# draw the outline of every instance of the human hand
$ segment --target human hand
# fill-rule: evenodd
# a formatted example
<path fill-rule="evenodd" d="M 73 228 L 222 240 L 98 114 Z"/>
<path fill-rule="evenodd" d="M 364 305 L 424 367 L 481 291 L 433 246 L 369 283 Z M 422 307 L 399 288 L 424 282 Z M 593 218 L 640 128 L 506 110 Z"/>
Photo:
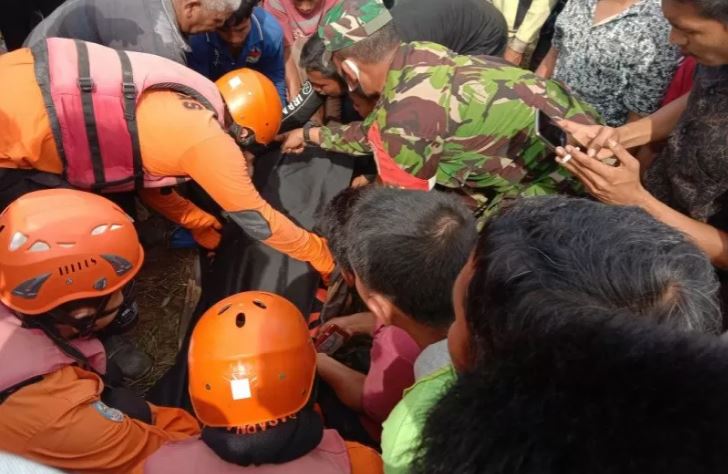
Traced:
<path fill-rule="evenodd" d="M 589 193 L 603 203 L 618 205 L 632 205 L 641 206 L 650 195 L 642 185 L 640 179 L 640 165 L 638 160 L 627 151 L 624 147 L 614 140 L 609 140 L 606 144 L 608 148 L 618 160 L 618 166 L 611 166 L 603 163 L 598 159 L 589 156 L 578 148 L 569 145 L 565 148 L 560 147 L 556 149 L 558 163 L 578 177 L 587 189 Z"/>
<path fill-rule="evenodd" d="M 523 60 L 523 53 L 517 52 L 509 47 L 507 47 L 503 57 L 506 61 L 516 66 L 520 66 Z"/>
<path fill-rule="evenodd" d="M 276 140 L 282 142 L 281 149 L 284 153 L 293 153 L 298 154 L 302 153 L 305 148 L 305 142 L 303 134 L 303 129 L 301 128 L 280 135 L 276 137 Z"/>
<path fill-rule="evenodd" d="M 319 240 L 319 253 L 308 260 L 310 264 L 321 276 L 325 285 L 328 285 L 332 271 L 334 271 L 335 265 L 334 259 L 328 246 L 327 240 L 315 234 L 311 234 L 311 238 Z"/>
<path fill-rule="evenodd" d="M 195 241 L 203 247 L 209 250 L 214 250 L 219 246 L 221 239 L 221 235 L 219 231 L 221 225 L 217 222 L 217 226 L 213 226 L 191 229 L 190 231 Z"/>
<path fill-rule="evenodd" d="M 318 333 L 320 333 L 330 326 L 335 325 L 350 336 L 362 334 L 372 335 L 376 326 L 376 319 L 373 313 L 369 312 L 363 312 L 346 316 L 342 316 L 331 319 L 319 327 Z"/>
<path fill-rule="evenodd" d="M 605 146 L 610 139 L 616 142 L 620 142 L 619 129 L 600 125 L 589 125 L 567 120 L 561 120 L 557 123 L 564 131 L 574 139 L 576 145 L 579 145 L 585 148 L 588 156 L 602 159 L 609 158 L 613 156 L 612 150 Z"/>
<path fill-rule="evenodd" d="M 353 179 L 350 186 L 352 188 L 357 188 L 369 185 L 372 181 L 365 175 L 360 175 Z"/>

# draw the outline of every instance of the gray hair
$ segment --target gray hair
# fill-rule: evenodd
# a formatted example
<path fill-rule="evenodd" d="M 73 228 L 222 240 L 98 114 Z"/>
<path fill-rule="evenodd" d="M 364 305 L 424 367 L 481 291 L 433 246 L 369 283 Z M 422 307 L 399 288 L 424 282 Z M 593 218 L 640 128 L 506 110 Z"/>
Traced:
<path fill-rule="evenodd" d="M 476 265 L 486 277 L 480 284 L 493 288 L 496 295 L 507 289 L 511 297 L 545 291 L 562 295 L 564 303 L 609 310 L 626 310 L 639 317 L 680 330 L 719 334 L 722 329 L 722 316 L 718 300 L 719 285 L 714 268 L 705 254 L 681 232 L 658 221 L 641 209 L 633 207 L 610 206 L 586 200 L 561 197 L 525 198 L 496 217 L 486 226 L 476 253 Z M 493 311 L 493 302 L 479 301 L 479 305 L 486 305 Z"/>
<path fill-rule="evenodd" d="M 204 8 L 209 10 L 221 12 L 228 11 L 233 11 L 237 10 L 240 6 L 242 0 L 201 0 L 202 4 Z"/>

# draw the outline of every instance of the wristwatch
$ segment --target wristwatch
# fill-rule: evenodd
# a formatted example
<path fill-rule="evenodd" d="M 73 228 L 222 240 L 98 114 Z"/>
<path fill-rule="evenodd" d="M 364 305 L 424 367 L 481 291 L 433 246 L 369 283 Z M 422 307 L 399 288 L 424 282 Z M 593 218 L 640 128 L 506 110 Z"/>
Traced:
<path fill-rule="evenodd" d="M 317 127 L 321 126 L 317 123 L 312 121 L 308 121 L 303 127 L 303 136 L 305 144 L 311 146 L 318 146 L 318 144 L 312 141 L 310 136 L 310 132 L 311 128 Z"/>

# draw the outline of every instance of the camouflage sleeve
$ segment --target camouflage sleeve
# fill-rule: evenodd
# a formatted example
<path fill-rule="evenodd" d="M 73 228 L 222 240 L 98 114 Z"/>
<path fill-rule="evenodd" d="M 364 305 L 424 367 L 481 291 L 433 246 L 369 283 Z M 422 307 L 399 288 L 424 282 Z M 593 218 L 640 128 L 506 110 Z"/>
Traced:
<path fill-rule="evenodd" d="M 367 139 L 366 127 L 365 122 L 353 122 L 346 125 L 333 125 L 321 127 L 320 131 L 321 147 L 326 150 L 354 155 L 365 155 L 371 153 L 371 149 Z"/>

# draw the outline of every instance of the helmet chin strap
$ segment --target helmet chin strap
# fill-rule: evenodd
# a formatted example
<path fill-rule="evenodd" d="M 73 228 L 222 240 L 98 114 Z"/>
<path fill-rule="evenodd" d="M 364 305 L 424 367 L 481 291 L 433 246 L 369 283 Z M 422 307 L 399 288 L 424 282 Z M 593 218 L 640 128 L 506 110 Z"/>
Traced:
<path fill-rule="evenodd" d="M 234 123 L 228 127 L 228 132 L 235 140 L 238 145 L 243 148 L 247 148 L 252 146 L 256 141 L 255 133 L 251 130 L 236 123 Z"/>
<path fill-rule="evenodd" d="M 74 318 L 70 311 L 59 308 L 53 310 L 48 313 L 54 322 L 70 326 L 79 332 L 75 337 L 84 338 L 93 334 L 95 325 L 97 320 L 107 316 L 116 312 L 120 308 L 105 309 L 111 298 L 111 294 L 101 298 L 94 309 L 93 313 L 82 318 Z"/>

